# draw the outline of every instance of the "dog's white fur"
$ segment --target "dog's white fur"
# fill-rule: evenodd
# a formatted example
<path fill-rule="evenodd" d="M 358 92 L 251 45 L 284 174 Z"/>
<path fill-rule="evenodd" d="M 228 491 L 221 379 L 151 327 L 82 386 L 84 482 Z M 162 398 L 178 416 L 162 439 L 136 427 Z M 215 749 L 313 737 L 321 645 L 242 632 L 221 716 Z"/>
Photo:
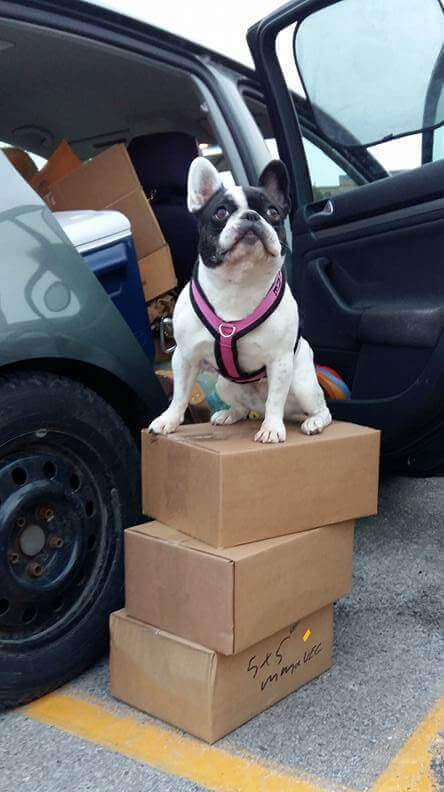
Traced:
<path fill-rule="evenodd" d="M 297 305 L 287 284 L 280 305 L 263 323 L 238 341 L 239 364 L 244 371 L 254 371 L 266 365 L 267 378 L 257 383 L 237 384 L 219 376 L 216 386 L 219 396 L 230 408 L 212 414 L 212 424 L 231 424 L 246 418 L 251 410 L 264 415 L 264 420 L 254 439 L 263 443 L 285 442 L 286 434 L 283 418 L 299 422 L 305 434 L 320 433 L 332 420 L 315 372 L 312 350 L 305 339 L 301 337 L 295 350 L 299 319 Z M 220 237 L 220 244 L 227 252 L 221 265 L 214 268 L 207 267 L 199 259 L 198 274 L 202 289 L 218 315 L 226 321 L 242 319 L 254 310 L 268 291 L 283 263 L 280 242 L 272 226 L 262 219 L 266 231 L 265 242 L 248 243 L 237 239 L 239 218 L 248 207 L 243 188 L 232 187 L 229 194 L 239 207 L 230 217 Z M 216 366 L 213 337 L 197 316 L 191 304 L 188 284 L 180 294 L 174 312 L 174 333 L 177 346 L 173 355 L 174 395 L 169 408 L 150 424 L 150 431 L 162 434 L 174 432 L 182 422 L 201 363 L 204 359 Z M 212 165 L 201 156 L 191 164 L 188 185 L 188 204 L 191 211 L 200 210 L 221 186 L 219 175 Z"/>

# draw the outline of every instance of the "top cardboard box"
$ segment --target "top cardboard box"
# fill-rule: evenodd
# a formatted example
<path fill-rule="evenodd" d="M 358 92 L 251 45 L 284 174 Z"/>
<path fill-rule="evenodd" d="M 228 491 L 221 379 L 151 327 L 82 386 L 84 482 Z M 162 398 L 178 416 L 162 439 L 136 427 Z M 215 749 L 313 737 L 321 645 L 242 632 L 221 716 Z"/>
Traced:
<path fill-rule="evenodd" d="M 108 209 L 122 212 L 130 221 L 132 234 L 142 276 L 148 278 L 144 284 L 145 299 L 149 300 L 173 288 L 177 282 L 168 248 L 156 218 L 146 197 L 124 146 L 120 144 L 112 146 L 70 172 L 62 178 L 50 183 L 44 198 L 51 211 L 90 210 L 101 210 Z"/>
<path fill-rule="evenodd" d="M 287 424 L 287 439 L 286 443 L 265 445 L 252 442 L 257 427 L 252 421 L 246 421 L 230 427 L 214 427 L 209 424 L 184 425 L 174 434 L 164 437 L 142 431 L 142 466 L 143 508 L 145 514 L 216 547 L 228 547 L 332 524 L 376 513 L 377 507 L 379 452 L 379 431 L 351 424 L 335 422 L 320 435 L 305 436 L 298 426 Z"/>

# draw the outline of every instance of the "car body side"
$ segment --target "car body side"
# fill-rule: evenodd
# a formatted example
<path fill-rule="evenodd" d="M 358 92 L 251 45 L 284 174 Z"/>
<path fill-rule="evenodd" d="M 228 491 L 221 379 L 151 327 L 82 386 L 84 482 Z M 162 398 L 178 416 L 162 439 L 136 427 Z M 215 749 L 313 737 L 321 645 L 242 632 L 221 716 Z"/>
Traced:
<path fill-rule="evenodd" d="M 0 372 L 12 367 L 36 367 L 67 374 L 91 385 L 117 408 L 130 400 L 133 414 L 147 419 L 163 405 L 164 397 L 151 365 L 122 316 L 65 234 L 54 216 L 34 190 L 25 182 L 5 157 L 0 156 L 0 223 L 2 288 L 0 306 Z"/>

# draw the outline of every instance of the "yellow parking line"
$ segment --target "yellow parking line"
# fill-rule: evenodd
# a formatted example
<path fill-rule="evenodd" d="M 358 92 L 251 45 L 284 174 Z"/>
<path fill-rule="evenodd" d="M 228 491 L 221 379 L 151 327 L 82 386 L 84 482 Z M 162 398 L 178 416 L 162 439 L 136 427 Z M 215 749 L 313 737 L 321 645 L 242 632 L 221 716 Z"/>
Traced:
<path fill-rule="evenodd" d="M 443 749 L 439 742 L 439 734 L 444 728 L 444 696 L 429 713 L 407 741 L 372 788 L 370 792 L 435 792 L 436 788 L 434 784 L 431 763 L 436 750 Z"/>
<path fill-rule="evenodd" d="M 348 789 L 329 784 L 289 769 L 268 766 L 249 757 L 234 755 L 213 746 L 208 746 L 196 740 L 151 724 L 144 724 L 129 718 L 117 716 L 97 704 L 56 693 L 47 696 L 21 709 L 22 713 L 33 719 L 104 747 L 169 774 L 188 779 L 214 792 L 313 792 L 324 792 L 333 788 L 342 792 L 353 792 Z M 444 696 L 420 724 L 373 786 L 370 792 L 435 792 L 431 762 L 442 746 L 438 735 L 444 728 Z"/>
<path fill-rule="evenodd" d="M 193 739 L 154 725 L 140 723 L 130 718 L 117 716 L 98 705 L 62 694 L 51 694 L 22 708 L 20 712 L 39 722 L 56 727 L 70 734 L 97 744 L 166 773 L 187 779 L 208 789 L 218 792 L 324 792 L 328 788 L 312 781 L 304 774 L 306 780 L 290 770 L 267 766 L 258 762 L 253 758 L 231 754 L 218 748 L 207 746 Z M 342 787 L 336 787 L 340 792 L 352 792 Z"/>

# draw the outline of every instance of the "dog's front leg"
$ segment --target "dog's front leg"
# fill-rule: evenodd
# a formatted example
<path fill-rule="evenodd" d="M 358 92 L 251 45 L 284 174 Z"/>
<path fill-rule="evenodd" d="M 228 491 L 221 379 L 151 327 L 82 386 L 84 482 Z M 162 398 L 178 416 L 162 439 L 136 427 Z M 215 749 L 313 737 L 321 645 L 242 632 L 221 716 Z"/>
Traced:
<path fill-rule="evenodd" d="M 273 443 L 284 442 L 286 438 L 286 431 L 283 419 L 285 405 L 291 383 L 293 370 L 293 353 L 290 352 L 272 361 L 267 367 L 268 393 L 265 408 L 265 414 L 263 422 L 260 429 L 255 436 L 255 441 L 266 443 Z"/>
<path fill-rule="evenodd" d="M 149 428 L 150 432 L 158 434 L 168 434 L 174 432 L 183 421 L 185 412 L 186 411 L 199 368 L 199 362 L 189 362 L 177 346 L 172 359 L 173 379 L 174 383 L 173 398 L 167 410 L 152 422 Z"/>

